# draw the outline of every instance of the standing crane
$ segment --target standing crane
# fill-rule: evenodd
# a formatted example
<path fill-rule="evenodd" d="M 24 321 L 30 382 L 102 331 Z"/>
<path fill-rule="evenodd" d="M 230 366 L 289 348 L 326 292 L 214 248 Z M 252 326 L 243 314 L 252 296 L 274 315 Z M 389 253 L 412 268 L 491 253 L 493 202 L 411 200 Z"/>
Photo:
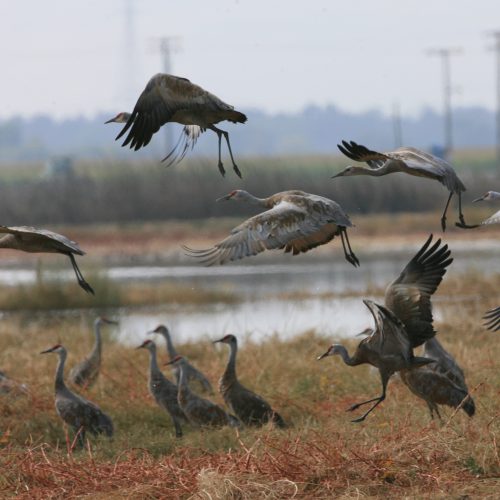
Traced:
<path fill-rule="evenodd" d="M 0 370 L 0 396 L 7 396 L 15 398 L 19 396 L 28 394 L 29 392 L 28 386 L 26 384 L 20 383 L 8 377 L 4 371 Z"/>
<path fill-rule="evenodd" d="M 339 150 L 346 156 L 353 160 L 367 163 L 369 168 L 358 166 L 349 166 L 331 178 L 360 175 L 381 176 L 396 172 L 402 172 L 413 176 L 429 178 L 438 181 L 446 187 L 450 193 L 441 218 L 442 231 L 446 230 L 446 214 L 453 194 L 458 195 L 459 211 L 460 227 L 467 228 L 462 211 L 461 202 L 461 195 L 466 189 L 451 165 L 442 159 L 418 149 L 410 147 L 402 147 L 390 152 L 381 153 L 373 151 L 352 141 L 342 141 L 342 145 L 338 145 Z"/>
<path fill-rule="evenodd" d="M 431 246 L 432 235 L 405 267 L 400 275 L 387 288 L 385 294 L 385 307 L 368 300 L 363 301 L 370 311 L 375 321 L 375 327 L 370 335 L 362 340 L 351 358 L 343 345 L 333 344 L 318 360 L 337 354 L 341 356 L 345 364 L 352 366 L 368 363 L 378 368 L 382 384 L 382 392 L 381 396 L 353 405 L 347 411 L 352 411 L 366 404 L 376 402 L 369 410 L 352 422 L 362 422 L 385 398 L 388 381 L 393 374 L 401 370 L 417 368 L 432 363 L 432 359 L 414 356 L 413 349 L 435 336 L 430 297 L 436 290 L 453 259 L 449 258 L 450 252 L 447 245 L 441 245 L 440 238 Z"/>
<path fill-rule="evenodd" d="M 94 294 L 92 287 L 86 282 L 81 273 L 75 260 L 74 255 L 84 255 L 78 244 L 62 235 L 51 231 L 25 226 L 12 227 L 0 226 L 0 234 L 5 233 L 0 239 L 0 248 L 6 248 L 33 253 L 57 253 L 65 255 L 69 258 L 76 276 L 79 285 L 88 293 Z"/>
<path fill-rule="evenodd" d="M 174 425 L 177 438 L 181 438 L 183 434 L 181 424 L 187 422 L 186 417 L 181 409 L 177 400 L 177 386 L 167 379 L 158 367 L 156 349 L 155 343 L 150 340 L 145 340 L 138 348 L 144 348 L 149 351 L 150 359 L 150 367 L 148 383 L 148 388 L 150 393 L 161 408 L 169 413 Z"/>
<path fill-rule="evenodd" d="M 469 394 L 463 371 L 452 356 L 448 353 L 435 337 L 424 343 L 424 357 L 434 360 L 435 362 L 417 369 L 409 370 L 402 370 L 400 374 L 403 382 L 414 394 L 426 401 L 432 419 L 435 412 L 441 420 L 438 404 L 451 406 L 455 408 L 461 406 L 470 418 L 475 414 L 475 403 Z"/>
<path fill-rule="evenodd" d="M 229 414 L 222 408 L 218 405 L 208 400 L 195 395 L 188 387 L 186 375 L 184 369 L 185 361 L 183 357 L 178 355 L 172 360 L 166 363 L 168 365 L 178 365 L 180 372 L 177 399 L 180 407 L 191 424 L 204 427 L 208 426 L 215 427 L 227 425 L 235 427 L 239 426 L 239 421 L 233 416 Z"/>
<path fill-rule="evenodd" d="M 207 378 L 185 358 L 184 359 L 183 367 L 188 385 L 192 386 L 193 383 L 197 383 L 202 390 L 210 394 L 213 394 L 213 389 Z M 169 329 L 164 325 L 158 325 L 156 328 L 148 333 L 153 334 L 161 334 L 165 340 L 170 360 L 173 360 L 178 354 L 178 353 L 172 341 Z M 180 370 L 178 365 L 172 365 L 172 370 L 174 374 L 177 386 L 179 384 Z"/>
<path fill-rule="evenodd" d="M 243 190 L 236 190 L 216 200 L 221 201 L 233 200 L 242 201 L 267 209 L 266 211 L 248 219 L 232 230 L 230 235 L 210 249 L 198 250 L 183 247 L 189 256 L 198 258 L 206 265 L 222 264 L 273 249 L 282 249 L 295 255 L 327 243 L 340 235 L 346 260 L 354 266 L 359 266 L 359 261 L 351 249 L 346 229 L 353 226 L 350 219 L 339 204 L 327 198 L 297 190 L 280 192 L 266 198 L 258 198 Z"/>
<path fill-rule="evenodd" d="M 41 354 L 50 353 L 56 353 L 59 357 L 55 378 L 55 403 L 56 411 L 63 421 L 73 428 L 78 443 L 82 448 L 84 444 L 86 432 L 89 432 L 95 436 L 102 433 L 111 438 L 113 434 L 113 424 L 111 418 L 107 415 L 95 404 L 87 400 L 68 389 L 64 381 L 64 367 L 67 355 L 66 349 L 61 344 L 57 344 L 46 350 L 41 352 Z"/>
<path fill-rule="evenodd" d="M 178 142 L 173 149 L 162 161 L 170 159 L 172 164 L 182 160 L 189 148 L 193 147 L 199 135 L 208 129 L 216 133 L 218 137 L 218 167 L 220 172 L 224 177 L 225 173 L 221 158 L 221 143 L 223 135 L 227 144 L 234 171 L 241 179 L 241 173 L 234 160 L 228 132 L 218 128 L 214 125 L 225 120 L 235 123 L 245 123 L 247 119 L 246 115 L 238 111 L 201 87 L 192 83 L 187 79 L 168 74 L 155 74 L 150 80 L 138 100 L 131 114 L 121 112 L 114 118 L 110 119 L 105 123 L 116 122 L 121 123 L 127 118 L 126 124 L 116 138 L 116 141 L 129 132 L 121 146 L 128 146 L 132 149 L 137 150 L 149 144 L 154 133 L 158 131 L 161 126 L 169 122 L 176 122 L 185 126 Z"/>
<path fill-rule="evenodd" d="M 102 347 L 101 326 L 104 324 L 118 325 L 118 322 L 102 317 L 98 317 L 94 323 L 95 342 L 91 352 L 85 359 L 72 368 L 69 375 L 70 381 L 74 384 L 84 388 L 88 388 L 92 386 L 98 377 L 101 365 L 102 351 Z"/>
<path fill-rule="evenodd" d="M 237 338 L 233 335 L 229 334 L 218 340 L 214 341 L 214 343 L 222 342 L 230 346 L 230 354 L 226 368 L 219 382 L 219 390 L 225 401 L 241 422 L 247 425 L 255 425 L 260 426 L 270 421 L 283 428 L 287 425 L 279 414 L 273 410 L 269 404 L 260 396 L 249 390 L 240 383 L 236 375 Z"/>

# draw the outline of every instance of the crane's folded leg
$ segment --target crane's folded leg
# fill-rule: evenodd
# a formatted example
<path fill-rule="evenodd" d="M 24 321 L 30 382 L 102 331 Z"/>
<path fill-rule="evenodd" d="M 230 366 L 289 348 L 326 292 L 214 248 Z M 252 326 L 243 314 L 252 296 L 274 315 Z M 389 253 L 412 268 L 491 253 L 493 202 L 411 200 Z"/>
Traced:
<path fill-rule="evenodd" d="M 382 392 L 381 396 L 359 403 L 353 405 L 346 411 L 352 411 L 366 404 L 376 401 L 374 405 L 366 412 L 362 416 L 350 421 L 356 423 L 363 421 L 381 402 L 385 400 L 386 394 L 386 390 L 387 384 L 391 374 L 381 373 L 382 385 Z"/>
<path fill-rule="evenodd" d="M 343 247 L 345 256 L 345 259 L 355 267 L 360 266 L 359 261 L 351 249 L 347 234 L 346 228 L 342 227 L 340 229 L 340 234 Z M 347 244 L 346 246 L 346 242 L 347 240 Z"/>
<path fill-rule="evenodd" d="M 455 225 L 463 229 L 467 229 L 476 228 L 480 226 L 479 224 L 474 225 L 470 225 L 466 224 L 462 210 L 461 197 L 461 193 L 458 194 L 459 200 L 459 218 L 460 222 L 456 222 Z"/>
<path fill-rule="evenodd" d="M 233 167 L 234 170 L 237 175 L 242 179 L 242 175 L 240 171 L 235 162 L 232 151 L 229 139 L 229 135 L 227 131 L 222 131 L 223 136 L 224 135 L 228 148 Z"/>
<path fill-rule="evenodd" d="M 446 204 L 441 219 L 441 224 L 443 232 L 445 232 L 446 228 L 446 217 L 447 211 L 452 197 L 453 195 L 453 191 L 452 193 L 451 191 Z"/>

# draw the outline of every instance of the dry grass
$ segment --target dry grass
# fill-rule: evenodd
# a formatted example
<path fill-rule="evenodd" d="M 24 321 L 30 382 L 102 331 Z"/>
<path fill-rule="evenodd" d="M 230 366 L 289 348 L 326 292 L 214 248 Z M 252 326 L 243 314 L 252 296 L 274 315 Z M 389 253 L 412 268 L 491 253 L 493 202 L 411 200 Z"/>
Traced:
<path fill-rule="evenodd" d="M 437 325 L 441 340 L 463 366 L 476 401 L 477 413 L 472 420 L 463 413 L 444 409 L 444 422 L 430 421 L 425 403 L 415 398 L 398 380 L 391 381 L 387 400 L 362 424 L 353 424 L 345 410 L 352 403 L 380 393 L 378 375 L 368 367 L 348 368 L 338 358 L 315 362 L 315 357 L 324 351 L 331 341 L 311 332 L 287 341 L 274 337 L 259 345 L 251 342 L 250 336 L 241 350 L 238 369 L 242 381 L 265 396 L 291 425 L 283 431 L 267 427 L 258 429 L 200 431 L 186 426 L 184 439 L 176 441 L 169 418 L 156 407 L 146 392 L 147 353 L 115 344 L 106 348 L 103 375 L 87 395 L 113 417 L 117 431 L 112 442 L 102 439 L 91 442 L 87 450 L 68 454 L 65 432 L 53 409 L 52 379 L 56 361 L 54 356 L 37 356 L 39 351 L 59 341 L 69 347 L 69 366 L 77 360 L 75 353 L 87 352 L 91 344 L 90 326 L 84 320 L 55 318 L 37 319 L 10 317 L 0 325 L 0 364 L 12 377 L 30 384 L 30 396 L 12 401 L 0 398 L 0 496 L 16 495 L 20 498 L 66 498 L 90 495 L 94 498 L 189 498 L 204 499 L 229 498 L 343 498 L 371 496 L 435 498 L 497 497 L 500 480 L 500 409 L 498 404 L 500 391 L 500 344 L 498 335 L 482 329 L 479 315 L 499 300 L 483 292 L 474 300 L 447 304 L 444 320 Z M 182 351 L 215 382 L 223 369 L 227 352 L 203 341 L 182 346 Z M 472 287 L 475 293 L 486 285 L 470 277 L 443 284 L 458 294 Z M 355 342 L 345 342 L 351 349 Z"/>

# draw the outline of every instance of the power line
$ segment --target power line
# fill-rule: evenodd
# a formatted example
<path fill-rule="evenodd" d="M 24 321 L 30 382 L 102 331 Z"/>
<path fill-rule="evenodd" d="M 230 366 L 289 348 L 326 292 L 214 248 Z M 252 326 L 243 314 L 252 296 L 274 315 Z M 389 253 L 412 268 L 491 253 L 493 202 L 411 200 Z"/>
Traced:
<path fill-rule="evenodd" d="M 443 83 L 443 102 L 444 124 L 444 143 L 446 156 L 451 154 L 453 146 L 453 133 L 452 110 L 451 96 L 452 96 L 453 89 L 451 81 L 451 71 L 450 56 L 462 53 L 462 48 L 433 48 L 426 51 L 429 56 L 439 56 L 441 59 Z"/>

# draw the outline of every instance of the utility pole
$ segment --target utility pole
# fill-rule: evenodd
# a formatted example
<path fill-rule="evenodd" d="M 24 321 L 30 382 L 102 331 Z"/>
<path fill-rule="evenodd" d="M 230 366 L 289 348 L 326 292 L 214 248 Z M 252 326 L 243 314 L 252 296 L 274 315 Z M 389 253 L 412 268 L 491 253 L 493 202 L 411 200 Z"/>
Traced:
<path fill-rule="evenodd" d="M 439 56 L 441 59 L 443 83 L 443 101 L 444 123 L 444 144 L 446 157 L 451 154 L 453 146 L 453 131 L 451 98 L 453 90 L 451 82 L 451 69 L 450 58 L 452 55 L 456 55 L 462 52 L 462 49 L 458 48 L 435 48 L 427 50 L 427 54 L 431 56 Z"/>
<path fill-rule="evenodd" d="M 166 36 L 164 37 L 153 38 L 153 43 L 156 49 L 159 50 L 162 60 L 163 73 L 172 74 L 172 54 L 180 49 L 180 37 L 174 36 Z M 175 145 L 172 137 L 172 130 L 168 127 L 164 127 L 164 131 L 166 147 L 166 152 L 169 153 Z"/>
<path fill-rule="evenodd" d="M 500 170 L 500 31 L 494 31 L 488 34 L 494 38 L 494 45 L 493 50 L 495 51 L 496 59 L 496 92 L 497 96 L 496 109 L 496 151 L 497 169 Z"/>

